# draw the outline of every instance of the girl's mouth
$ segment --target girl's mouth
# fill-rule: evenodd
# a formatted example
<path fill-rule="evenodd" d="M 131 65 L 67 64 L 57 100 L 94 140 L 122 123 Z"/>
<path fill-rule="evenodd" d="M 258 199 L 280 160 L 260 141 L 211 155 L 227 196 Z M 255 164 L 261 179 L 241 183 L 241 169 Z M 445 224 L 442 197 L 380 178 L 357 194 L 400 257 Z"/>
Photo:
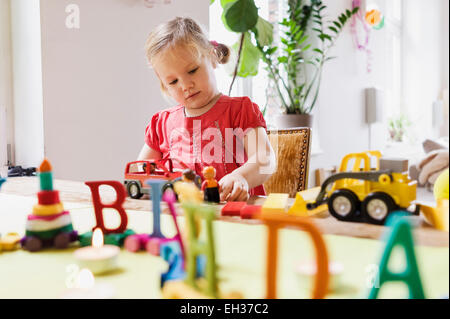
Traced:
<path fill-rule="evenodd" d="M 192 98 L 198 95 L 200 92 L 195 92 L 197 93 L 192 94 L 187 97 L 187 100 Z"/>

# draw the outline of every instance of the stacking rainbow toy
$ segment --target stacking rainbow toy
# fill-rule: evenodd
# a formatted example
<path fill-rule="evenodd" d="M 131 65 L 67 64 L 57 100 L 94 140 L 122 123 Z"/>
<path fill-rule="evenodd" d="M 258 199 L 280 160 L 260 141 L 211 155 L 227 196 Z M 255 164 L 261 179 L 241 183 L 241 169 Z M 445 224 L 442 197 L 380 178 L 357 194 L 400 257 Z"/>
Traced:
<path fill-rule="evenodd" d="M 70 242 L 77 240 L 77 232 L 73 230 L 71 218 L 69 212 L 64 210 L 63 204 L 60 201 L 58 191 L 53 189 L 53 181 L 52 168 L 48 160 L 44 159 L 39 168 L 40 190 L 37 194 L 38 198 L 38 204 L 34 206 L 32 214 L 28 215 L 26 226 L 26 231 L 25 236 L 22 240 L 22 245 L 26 250 L 33 251 L 37 251 L 46 246 L 53 246 L 57 248 L 66 248 Z"/>

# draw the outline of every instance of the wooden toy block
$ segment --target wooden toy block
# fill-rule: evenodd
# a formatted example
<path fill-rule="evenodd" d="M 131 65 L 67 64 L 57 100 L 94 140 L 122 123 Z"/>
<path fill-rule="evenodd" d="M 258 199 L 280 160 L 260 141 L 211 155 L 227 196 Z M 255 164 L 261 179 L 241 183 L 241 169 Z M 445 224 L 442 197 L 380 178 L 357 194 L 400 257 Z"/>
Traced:
<path fill-rule="evenodd" d="M 128 222 L 128 216 L 122 205 L 125 200 L 126 196 L 126 191 L 124 187 L 120 182 L 116 181 L 93 181 L 84 183 L 90 188 L 93 202 L 96 220 L 96 226 L 92 229 L 99 228 L 102 230 L 103 234 L 118 233 L 123 233 L 126 229 Z M 109 229 L 105 226 L 102 212 L 104 208 L 113 208 L 119 213 L 120 217 L 120 224 L 117 228 L 113 229 Z M 99 189 L 103 185 L 111 186 L 116 192 L 116 201 L 112 203 L 106 204 L 102 203 L 100 196 Z"/>
<path fill-rule="evenodd" d="M 173 280 L 181 280 L 185 278 L 186 274 L 184 270 L 184 263 L 182 259 L 182 253 L 178 241 L 169 241 L 161 244 L 160 254 L 163 259 L 168 262 L 169 266 L 168 271 L 165 273 L 161 274 L 161 288 L 163 287 L 166 281 Z"/>
<path fill-rule="evenodd" d="M 449 232 L 449 199 L 437 199 L 437 206 L 433 207 L 420 203 L 420 209 L 427 222 L 434 227 L 439 230 Z"/>
<path fill-rule="evenodd" d="M 136 252 L 140 250 L 144 247 L 147 242 L 149 238 L 149 236 L 145 234 L 135 234 L 137 235 L 132 235 L 127 237 L 124 242 L 124 248 L 128 251 L 132 252 Z"/>
<path fill-rule="evenodd" d="M 377 276 L 378 282 L 375 283 L 372 288 L 369 295 L 369 299 L 376 299 L 382 286 L 384 283 L 393 281 L 402 282 L 408 287 L 410 299 L 424 299 L 425 297 L 414 248 L 414 244 L 410 222 L 404 216 L 397 214 L 393 214 L 388 219 L 387 224 L 390 228 L 388 233 L 386 235 L 386 244 L 380 261 L 379 272 Z M 389 268 L 389 263 L 392 253 L 397 246 L 403 249 L 406 260 L 406 266 L 402 272 L 392 272 Z"/>
<path fill-rule="evenodd" d="M 262 213 L 284 213 L 287 211 L 288 201 L 288 194 L 278 193 L 272 193 L 267 196 L 267 198 L 262 207 Z"/>
<path fill-rule="evenodd" d="M 161 215 L 160 205 L 162 190 L 163 185 L 167 182 L 166 180 L 152 179 L 146 181 L 147 185 L 151 187 L 152 208 L 153 218 L 153 231 L 150 237 L 159 238 L 165 238 L 161 231 L 160 224 L 160 213 Z"/>
<path fill-rule="evenodd" d="M 55 190 L 53 191 L 41 191 L 37 193 L 38 199 L 38 203 L 41 205 L 51 205 L 60 203 L 59 194 L 59 192 Z"/>
<path fill-rule="evenodd" d="M 315 188 L 308 189 L 304 191 L 298 192 L 296 195 L 295 201 L 288 211 L 288 214 L 305 217 L 310 216 L 316 215 L 321 213 L 327 211 L 327 205 L 321 205 L 314 209 L 310 210 L 307 209 L 307 203 L 315 200 L 320 191 L 321 187 L 313 187 Z"/>
<path fill-rule="evenodd" d="M 295 226 L 307 232 L 311 237 L 315 250 L 317 274 L 316 275 L 312 298 L 316 299 L 320 299 L 325 297 L 328 291 L 329 279 L 329 263 L 328 254 L 325 241 L 320 231 L 310 219 L 286 214 L 272 213 L 262 213 L 259 217 L 267 227 L 268 231 L 267 241 L 266 274 L 267 278 L 266 283 L 266 298 L 271 299 L 275 299 L 277 295 L 277 269 L 278 247 L 278 231 L 285 226 Z"/>
<path fill-rule="evenodd" d="M 196 277 L 197 271 L 198 256 L 203 254 L 206 258 L 206 266 L 205 272 L 207 284 L 203 289 L 203 292 L 213 297 L 217 297 L 218 290 L 217 279 L 217 270 L 214 243 L 213 227 L 212 223 L 216 216 L 215 208 L 210 205 L 200 205 L 192 203 L 183 203 L 183 207 L 186 214 L 186 218 L 188 225 L 188 235 L 189 249 L 186 255 L 186 270 L 187 272 L 186 283 L 190 285 L 195 289 L 201 289 L 197 285 Z M 197 237 L 198 231 L 196 223 L 196 216 L 205 219 L 206 231 L 206 241 L 200 241 Z"/>
<path fill-rule="evenodd" d="M 243 219 L 250 219 L 257 218 L 261 212 L 262 206 L 258 205 L 246 205 L 241 209 L 240 213 L 240 217 Z"/>
<path fill-rule="evenodd" d="M 71 218 L 69 212 L 65 212 L 57 217 L 59 218 L 49 219 L 51 220 L 43 219 L 33 218 L 33 216 L 28 216 L 26 224 L 26 230 L 29 231 L 35 231 L 35 232 L 52 230 L 67 226 L 72 224 Z"/>
<path fill-rule="evenodd" d="M 57 203 L 59 204 L 47 205 L 34 205 L 32 213 L 35 215 L 40 216 L 46 216 L 55 215 L 60 213 L 64 211 L 64 207 L 62 203 Z"/>
<path fill-rule="evenodd" d="M 222 207 L 221 214 L 223 216 L 240 216 L 241 214 L 241 210 L 245 205 L 246 207 L 246 202 L 227 202 L 223 208 Z"/>
<path fill-rule="evenodd" d="M 380 163 L 379 161 L 380 166 L 380 170 L 390 170 L 394 172 L 398 172 L 400 173 L 404 172 L 408 172 L 409 166 L 408 162 L 409 163 L 408 159 L 387 158 L 380 158 Z"/>
<path fill-rule="evenodd" d="M 153 255 L 158 256 L 160 255 L 160 251 L 161 239 L 159 238 L 150 238 L 145 247 L 147 252 Z"/>
<path fill-rule="evenodd" d="M 6 251 L 11 251 L 17 249 L 21 239 L 21 235 L 20 237 L 19 234 L 15 233 L 8 233 L 0 239 L 0 252 L 2 249 Z"/>

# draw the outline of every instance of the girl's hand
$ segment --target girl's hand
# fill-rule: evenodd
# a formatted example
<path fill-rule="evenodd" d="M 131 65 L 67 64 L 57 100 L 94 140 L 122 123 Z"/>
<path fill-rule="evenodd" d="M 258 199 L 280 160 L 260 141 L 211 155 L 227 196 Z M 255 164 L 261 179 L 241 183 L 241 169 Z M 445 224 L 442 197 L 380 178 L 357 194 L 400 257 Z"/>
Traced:
<path fill-rule="evenodd" d="M 244 177 L 236 173 L 232 173 L 225 176 L 219 181 L 220 191 L 220 197 L 221 201 L 247 201 L 249 197 L 249 186 L 247 181 Z"/>

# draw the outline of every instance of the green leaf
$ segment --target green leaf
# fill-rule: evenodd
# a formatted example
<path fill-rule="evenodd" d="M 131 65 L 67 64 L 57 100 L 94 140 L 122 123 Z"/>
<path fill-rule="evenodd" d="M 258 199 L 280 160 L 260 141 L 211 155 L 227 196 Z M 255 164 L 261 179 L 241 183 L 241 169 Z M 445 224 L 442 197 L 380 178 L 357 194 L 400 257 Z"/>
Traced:
<path fill-rule="evenodd" d="M 337 35 L 338 32 L 339 31 L 335 28 L 331 26 L 327 27 L 332 31 L 336 33 Z"/>
<path fill-rule="evenodd" d="M 288 62 L 288 58 L 285 56 L 281 56 L 277 58 L 279 62 L 279 63 L 283 63 L 284 64 Z"/>
<path fill-rule="evenodd" d="M 359 10 L 359 7 L 355 7 L 352 11 L 352 14 L 356 14 Z"/>
<path fill-rule="evenodd" d="M 267 46 L 272 44 L 273 40 L 273 26 L 271 23 L 264 19 L 260 17 L 258 17 L 258 21 L 255 27 L 256 30 L 255 35 L 258 42 L 263 46 Z"/>
<path fill-rule="evenodd" d="M 253 28 L 257 24 L 258 18 L 258 10 L 255 5 L 253 0 L 236 0 L 238 1 L 228 3 L 224 9 L 224 15 L 226 22 L 228 26 L 232 31 L 241 33 L 249 30 Z"/>
<path fill-rule="evenodd" d="M 313 51 L 317 52 L 323 55 L 323 51 L 317 48 L 314 48 Z"/>
<path fill-rule="evenodd" d="M 222 7 L 222 8 L 226 9 L 225 8 L 228 3 L 232 3 L 238 1 L 236 0 L 220 0 L 220 3 Z M 213 1 L 215 0 L 211 0 Z"/>
<path fill-rule="evenodd" d="M 214 0 L 210 0 L 210 5 L 214 3 L 216 1 Z"/>
<path fill-rule="evenodd" d="M 251 36 L 247 31 L 245 34 L 241 55 L 240 62 L 239 61 L 238 71 L 237 75 L 241 77 L 253 76 L 257 75 L 259 66 L 259 62 L 261 57 L 260 51 L 252 44 L 251 40 Z M 231 47 L 238 53 L 239 48 L 239 41 Z"/>
<path fill-rule="evenodd" d="M 342 27 L 340 23 L 336 21 L 333 21 L 333 24 L 339 29 L 343 28 Z"/>
<path fill-rule="evenodd" d="M 310 44 L 306 45 L 306 46 L 302 48 L 302 51 L 304 51 L 308 50 L 311 46 L 311 44 Z"/>

